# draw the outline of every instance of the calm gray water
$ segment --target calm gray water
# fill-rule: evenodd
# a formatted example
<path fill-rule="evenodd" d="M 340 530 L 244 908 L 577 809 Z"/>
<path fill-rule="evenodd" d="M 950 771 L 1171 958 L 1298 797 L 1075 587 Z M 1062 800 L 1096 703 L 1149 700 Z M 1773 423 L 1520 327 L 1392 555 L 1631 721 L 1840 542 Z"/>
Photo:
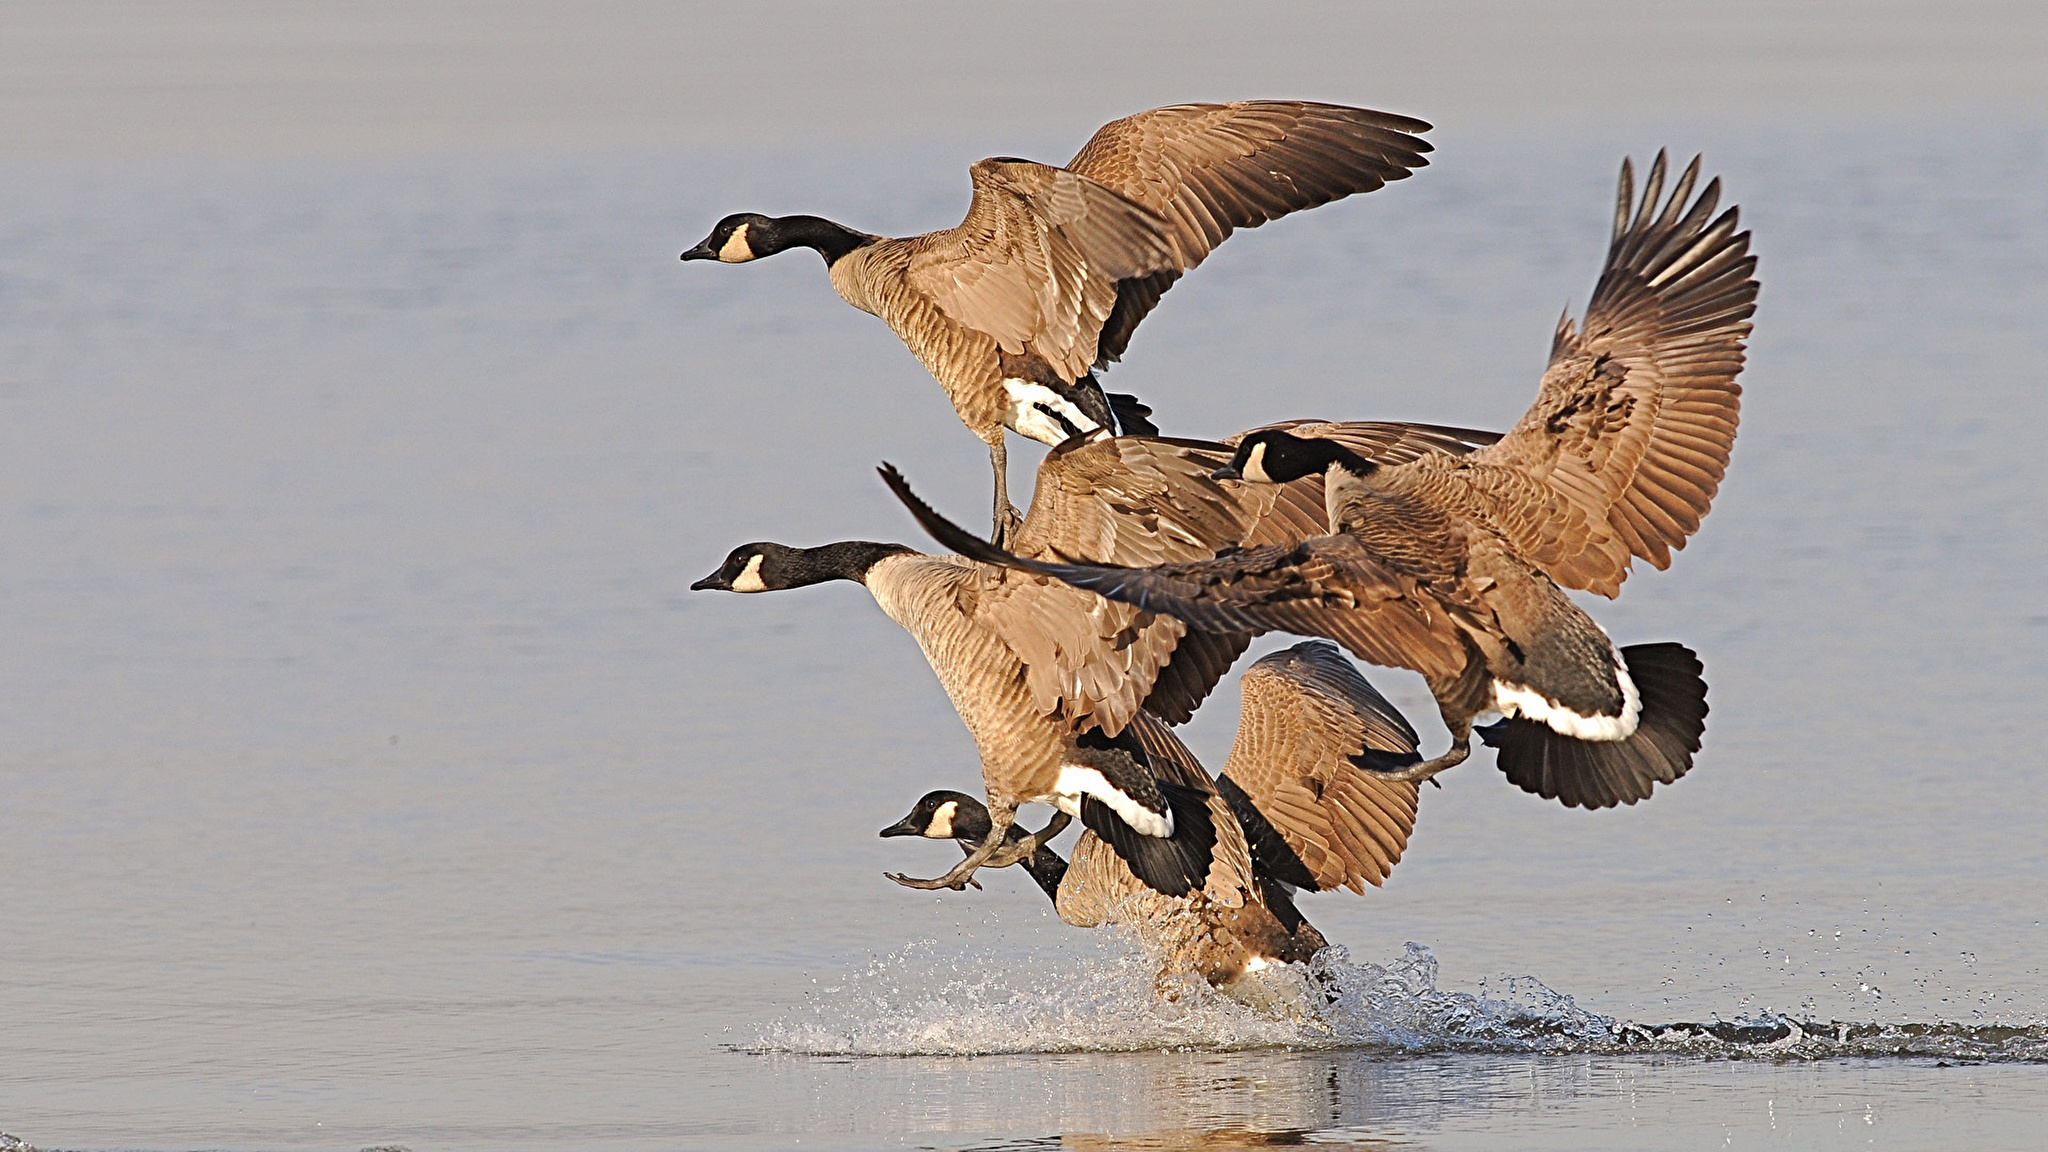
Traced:
<path fill-rule="evenodd" d="M 1343 1044 L 1205 1000 L 1169 1007 L 1149 997 L 1130 941 L 1065 929 L 1020 875 L 965 894 L 911 894 L 879 873 L 944 863 L 951 848 L 875 839 L 925 788 L 975 783 L 973 748 L 912 643 L 850 584 L 750 599 L 685 591 L 738 542 L 917 537 L 871 473 L 885 457 L 969 523 L 986 490 L 984 454 L 887 329 L 839 303 L 808 253 L 732 270 L 675 261 L 725 211 L 815 211 L 888 232 L 957 220 L 976 143 L 365 159 L 41 159 L 0 168 L 0 1127 L 45 1148 L 1165 1147 L 1310 1139 L 1350 1147 L 2020 1146 L 2037 1139 L 2041 1065 L 1982 1058 L 2043 1053 L 2048 1007 L 2048 790 L 2037 724 L 2047 665 L 2048 425 L 2048 130 L 1997 119 L 1739 130 L 1695 123 L 1438 134 L 1439 164 L 1406 185 L 1235 238 L 1150 319 L 1112 382 L 1152 400 L 1169 432 L 1216 435 L 1284 416 L 1415 418 L 1503 428 L 1531 398 L 1557 311 L 1592 287 L 1620 155 L 1703 148 L 1756 233 L 1764 288 L 1735 463 L 1713 515 L 1670 572 L 1643 571 L 1596 613 L 1619 641 L 1684 638 L 1707 659 L 1714 712 L 1696 773 L 1635 810 L 1584 814 L 1508 788 L 1483 753 L 1426 796 L 1412 850 L 1384 891 L 1311 900 L 1308 914 L 1349 951 Z M 1606 1023 L 1765 1022 L 1761 1042 L 1616 1032 Z M 1188 730 L 1196 751 L 1220 765 L 1238 704 L 1229 684 Z M 1879 1027 L 1768 1047 L 1777 1016 Z M 1435 741 L 1420 683 L 1371 672 Z M 1914 1047 L 1903 1025 L 1950 1025 Z"/>

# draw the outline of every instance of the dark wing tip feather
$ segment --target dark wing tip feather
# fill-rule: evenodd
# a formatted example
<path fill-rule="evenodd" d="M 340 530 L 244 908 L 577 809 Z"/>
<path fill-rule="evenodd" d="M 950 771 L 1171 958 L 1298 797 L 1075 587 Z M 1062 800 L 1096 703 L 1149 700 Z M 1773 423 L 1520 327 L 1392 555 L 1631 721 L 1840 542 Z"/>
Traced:
<path fill-rule="evenodd" d="M 930 535 L 949 550 L 982 563 L 1029 569 L 1035 567 L 1030 561 L 1015 556 L 968 532 L 940 514 L 912 491 L 903 475 L 890 463 L 884 462 L 877 470 L 884 482 Z"/>
<path fill-rule="evenodd" d="M 1217 788 L 1243 830 L 1256 875 L 1310 890 L 1319 890 L 1321 886 L 1311 870 L 1241 786 L 1226 773 L 1217 776 Z"/>

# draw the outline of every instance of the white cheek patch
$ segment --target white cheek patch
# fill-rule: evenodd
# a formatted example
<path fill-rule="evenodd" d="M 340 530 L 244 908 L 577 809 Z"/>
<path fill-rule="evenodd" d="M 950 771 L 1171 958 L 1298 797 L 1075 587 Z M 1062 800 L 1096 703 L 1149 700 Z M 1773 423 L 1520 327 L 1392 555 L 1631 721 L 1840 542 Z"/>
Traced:
<path fill-rule="evenodd" d="M 947 801 L 938 807 L 934 812 L 931 822 L 923 833 L 925 837 L 936 839 L 950 839 L 953 835 L 952 822 L 957 809 L 957 801 Z"/>
<path fill-rule="evenodd" d="M 733 263 L 747 262 L 756 259 L 747 239 L 750 224 L 741 224 L 731 235 L 718 251 L 717 257 L 720 262 Z"/>
<path fill-rule="evenodd" d="M 1623 707 L 1619 716 L 1583 715 L 1550 699 L 1534 689 L 1500 680 L 1493 681 L 1494 708 L 1505 717 L 1522 717 L 1545 724 L 1558 733 L 1584 741 L 1611 742 L 1626 739 L 1636 731 L 1641 713 L 1640 695 L 1617 652 L 1615 667 L 1616 676 L 1623 698 Z"/>
<path fill-rule="evenodd" d="M 1039 409 L 1040 404 L 1061 415 L 1083 434 L 1102 430 L 1100 424 L 1086 415 L 1070 401 L 1043 385 L 1017 378 L 1007 378 L 1002 381 L 1006 398 L 1004 424 L 1023 436 L 1056 447 L 1076 434 Z"/>
<path fill-rule="evenodd" d="M 1268 445 L 1262 442 L 1255 444 L 1239 472 L 1245 481 L 1257 483 L 1274 483 L 1262 465 Z"/>
<path fill-rule="evenodd" d="M 760 571 L 764 557 L 760 554 L 756 554 L 750 559 L 740 575 L 731 582 L 731 590 L 743 593 L 754 593 L 769 591 L 760 575 Z"/>
<path fill-rule="evenodd" d="M 1055 804 L 1061 810 L 1078 816 L 1079 800 L 1082 795 L 1092 796 L 1108 806 L 1129 826 L 1143 835 L 1161 838 L 1171 837 L 1175 831 L 1171 810 L 1161 813 L 1148 809 L 1108 782 L 1101 772 L 1095 768 L 1068 765 L 1061 768 L 1055 787 Z"/>

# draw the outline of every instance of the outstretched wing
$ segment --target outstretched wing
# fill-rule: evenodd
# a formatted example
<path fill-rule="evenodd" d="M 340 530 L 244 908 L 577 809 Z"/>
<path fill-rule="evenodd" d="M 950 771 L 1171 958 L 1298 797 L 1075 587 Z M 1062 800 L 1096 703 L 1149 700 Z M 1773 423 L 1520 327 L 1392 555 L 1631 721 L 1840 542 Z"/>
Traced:
<path fill-rule="evenodd" d="M 1417 812 L 1418 784 L 1387 780 L 1360 766 L 1368 749 L 1392 759 L 1414 759 L 1418 740 L 1408 723 L 1331 644 L 1313 640 L 1263 657 L 1242 678 L 1243 704 L 1237 736 L 1224 771 L 1224 789 L 1237 788 L 1255 811 L 1239 815 L 1255 845 L 1266 825 L 1285 845 L 1258 845 L 1266 855 L 1292 856 L 1315 888 L 1325 891 L 1345 885 L 1362 894 L 1365 884 L 1380 885 L 1402 856 Z M 1287 871 L 1268 867 L 1285 880 Z"/>
<path fill-rule="evenodd" d="M 1700 164 L 1696 157 L 1660 207 L 1666 164 L 1660 152 L 1638 204 L 1633 197 L 1631 166 L 1623 164 L 1612 243 L 1582 328 L 1562 319 L 1537 399 L 1506 437 L 1471 456 L 1474 466 L 1501 466 L 1519 471 L 1560 498 L 1551 524 L 1531 529 L 1551 536 L 1541 563 L 1561 585 L 1616 596 L 1635 556 L 1664 569 L 1705 515 L 1724 475 L 1738 422 L 1741 371 L 1758 289 L 1748 232 L 1738 232 L 1735 207 L 1716 216 L 1718 178 L 1691 199 Z"/>
<path fill-rule="evenodd" d="M 1176 618 L 1203 631 L 1261 633 L 1274 630 L 1330 637 L 1370 663 L 1414 669 L 1429 677 L 1458 675 L 1466 663 L 1461 633 L 1412 578 L 1381 564 L 1358 538 L 1347 535 L 1317 537 L 1291 546 L 1265 545 L 1207 560 L 1134 568 L 1049 563 L 1016 557 L 959 528 L 918 499 L 892 465 L 883 465 L 882 477 L 922 524 L 944 546 L 972 560 L 1041 573 L 1115 601 Z"/>
<path fill-rule="evenodd" d="M 992 337 L 1005 352 L 1021 355 L 1027 345 L 1070 380 L 1085 374 L 1097 357 L 1097 335 L 1117 301 L 1117 282 L 1178 266 L 1165 221 L 1156 214 L 1083 175 L 1022 160 L 990 159 L 972 165 L 973 199 L 966 217 L 958 227 L 919 238 L 906 273 L 910 287 L 928 297 L 947 318 Z"/>
<path fill-rule="evenodd" d="M 1164 107 L 1117 120 L 1100 129 L 1066 166 L 1166 218 L 1176 258 L 1175 266 L 1124 282 L 1118 289 L 1115 311 L 1101 332 L 1098 367 L 1120 359 L 1134 329 L 1181 273 L 1195 267 L 1232 232 L 1357 193 L 1372 191 L 1425 165 L 1431 146 L 1414 134 L 1429 130 L 1429 124 L 1407 117 L 1333 104 L 1265 100 Z"/>

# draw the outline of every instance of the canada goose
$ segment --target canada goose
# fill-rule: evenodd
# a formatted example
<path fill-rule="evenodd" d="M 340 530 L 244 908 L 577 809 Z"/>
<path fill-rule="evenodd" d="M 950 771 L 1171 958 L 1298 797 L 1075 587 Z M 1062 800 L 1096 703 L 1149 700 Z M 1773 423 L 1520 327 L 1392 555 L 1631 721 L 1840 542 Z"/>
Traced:
<path fill-rule="evenodd" d="M 1220 904 L 1197 892 L 1178 897 L 1164 896 L 1138 881 L 1126 864 L 1093 832 L 1085 832 L 1075 846 L 1072 864 L 1045 845 L 1021 861 L 1065 922 L 1084 929 L 1114 922 L 1143 925 L 1161 938 L 1161 982 L 1182 972 L 1196 972 L 1214 986 L 1225 986 L 1272 963 L 1304 963 L 1328 943 L 1302 916 L 1283 890 L 1260 877 L 1235 907 Z M 991 829 L 987 808 L 979 800 L 958 791 L 938 790 L 926 794 L 903 820 L 882 830 L 881 835 L 957 840 L 966 853 L 979 846 Z M 1020 846 L 1025 833 L 1013 826 L 1007 841 Z"/>
<path fill-rule="evenodd" d="M 1040 843 L 1075 815 L 1104 837 L 1146 883 L 1171 896 L 1202 886 L 1214 861 L 1198 789 L 1156 775 L 1144 762 L 1148 752 L 1126 730 L 1142 708 L 1171 723 L 1184 722 L 1252 639 L 1250 633 L 1191 630 L 1180 620 L 1113 603 L 1046 577 L 983 566 L 957 557 L 922 555 L 900 545 L 850 541 L 811 549 L 759 542 L 741 546 L 694 588 L 762 593 L 843 579 L 862 583 L 886 612 L 914 636 L 972 734 L 981 755 L 994 835 L 957 867 L 936 881 L 891 876 L 910 887 L 963 887 L 977 868 L 997 856 L 1020 803 L 1047 802 L 1062 810 Z M 1229 449 L 1207 442 L 1121 437 L 1065 444 L 1042 461 L 1030 514 L 1017 530 L 1019 546 L 1041 556 L 1110 555 L 1132 564 L 1203 558 L 1265 538 L 1265 522 L 1301 516 L 1297 505 L 1310 485 L 1253 487 L 1217 482 L 1209 474 L 1229 458 Z M 1461 452 L 1490 435 L 1417 424 L 1305 425 L 1376 458 L 1407 459 L 1421 453 Z"/>
<path fill-rule="evenodd" d="M 1268 964 L 1306 961 L 1327 943 L 1292 902 L 1294 889 L 1325 890 L 1381 883 L 1401 856 L 1414 823 L 1418 797 L 1415 782 L 1389 782 L 1368 769 L 1417 760 L 1414 730 L 1328 642 L 1308 641 L 1264 657 L 1247 670 L 1238 737 L 1216 789 L 1228 806 L 1217 814 L 1218 842 L 1250 857 L 1250 877 L 1237 877 L 1236 904 L 1221 903 L 1206 891 L 1170 898 L 1149 889 L 1090 831 L 1081 835 L 1071 866 L 1047 846 L 1021 861 L 1067 923 L 1086 928 L 1113 921 L 1145 923 L 1161 940 L 1164 975 L 1193 970 L 1220 987 Z M 986 807 L 962 793 L 940 790 L 926 794 L 906 817 L 880 835 L 956 839 L 966 852 L 983 843 L 990 830 Z M 1208 778 L 1199 763 L 1164 724 L 1142 712 L 1132 726 L 1160 764 L 1189 780 Z"/>
<path fill-rule="evenodd" d="M 1107 398 L 1091 373 L 1121 358 L 1135 328 L 1179 276 L 1196 266 L 1236 228 L 1247 228 L 1401 179 L 1427 163 L 1422 120 L 1344 106 L 1290 101 L 1170 105 L 1103 126 L 1064 168 L 1000 156 L 970 166 L 973 196 L 966 218 L 957 227 L 903 239 L 876 237 L 815 216 L 729 215 L 681 259 L 744 263 L 794 247 L 810 247 L 825 257 L 834 290 L 849 303 L 884 320 L 943 385 L 965 425 L 988 444 L 995 480 L 996 533 L 1003 538 L 1009 528 L 1004 427 L 1049 445 L 1098 430 L 1155 431 L 1130 419 L 1148 411 L 1129 398 Z"/>
<path fill-rule="evenodd" d="M 977 559 L 1051 574 L 1120 602 L 1181 617 L 1199 628 L 1305 632 L 1332 637 L 1368 662 L 1414 669 L 1427 678 L 1453 742 L 1445 755 L 1399 771 L 1424 778 L 1464 760 L 1474 717 L 1494 711 L 1506 718 L 1486 735 L 1511 781 L 1537 794 L 1586 808 L 1636 802 L 1689 769 L 1704 728 L 1706 686 L 1695 654 L 1675 643 L 1617 649 L 1558 585 L 1616 595 L 1634 556 L 1663 568 L 1705 515 L 1726 466 L 1737 425 L 1740 369 L 1757 291 L 1748 232 L 1737 233 L 1735 208 L 1715 217 L 1718 179 L 1692 201 L 1697 159 L 1659 208 L 1666 164 L 1660 152 L 1638 205 L 1630 165 L 1624 162 L 1612 243 L 1582 331 L 1561 320 L 1538 398 L 1507 436 L 1466 456 L 1428 455 L 1404 465 L 1381 466 L 1332 441 L 1267 430 L 1245 436 L 1219 477 L 1261 484 L 1325 474 L 1327 536 L 1197 561 L 1139 569 L 1015 559 L 955 527 L 917 500 L 891 467 L 884 478 L 944 544 Z"/>

